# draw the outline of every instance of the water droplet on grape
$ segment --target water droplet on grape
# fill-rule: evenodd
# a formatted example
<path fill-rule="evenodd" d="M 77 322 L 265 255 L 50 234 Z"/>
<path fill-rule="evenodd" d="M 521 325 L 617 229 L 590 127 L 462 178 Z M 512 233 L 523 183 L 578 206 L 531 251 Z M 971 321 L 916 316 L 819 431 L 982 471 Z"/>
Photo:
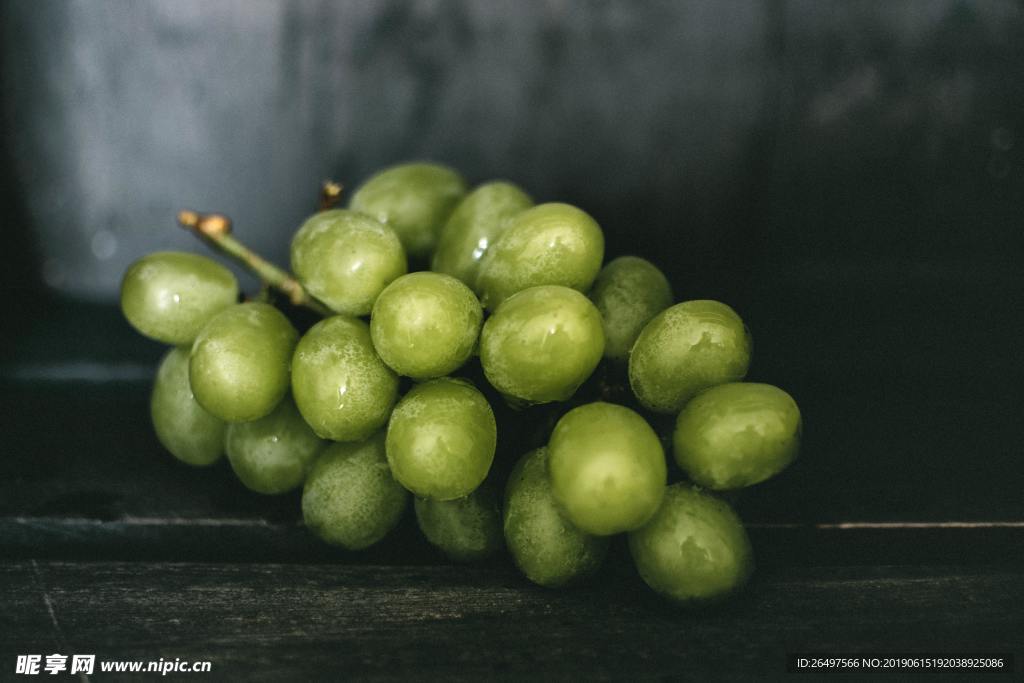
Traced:
<path fill-rule="evenodd" d="M 472 253 L 473 259 L 480 259 L 489 246 L 489 241 L 487 237 L 481 237 L 478 242 Z"/>

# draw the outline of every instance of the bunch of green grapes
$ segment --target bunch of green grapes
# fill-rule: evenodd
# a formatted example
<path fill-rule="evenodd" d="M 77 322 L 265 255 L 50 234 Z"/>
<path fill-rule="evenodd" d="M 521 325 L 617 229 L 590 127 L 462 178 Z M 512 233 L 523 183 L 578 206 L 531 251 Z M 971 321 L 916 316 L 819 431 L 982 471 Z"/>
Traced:
<path fill-rule="evenodd" d="M 177 458 L 193 466 L 209 466 L 225 454 L 244 487 L 271 496 L 301 488 L 301 511 L 307 527 L 327 542 L 355 550 L 380 542 L 399 522 L 411 498 L 424 537 L 455 561 L 473 561 L 506 551 L 529 580 L 546 587 L 570 584 L 599 570 L 612 535 L 625 534 L 639 574 L 653 589 L 679 602 L 703 602 L 731 594 L 744 584 L 753 566 L 750 542 L 737 514 L 717 493 L 754 485 L 782 471 L 798 455 L 801 415 L 791 396 L 771 385 L 743 382 L 751 360 L 751 335 L 733 308 L 713 300 L 675 302 L 669 282 L 654 264 L 632 255 L 605 262 L 604 236 L 593 216 L 564 202 L 537 204 L 515 184 L 494 180 L 470 190 L 459 173 L 437 164 L 410 163 L 383 170 L 355 190 L 347 208 L 323 208 L 298 227 L 291 243 L 291 274 L 252 258 L 258 272 L 295 302 L 311 305 L 323 318 L 300 332 L 286 314 L 265 299 L 241 301 L 233 272 L 206 257 L 164 251 L 140 258 L 124 274 L 122 312 L 138 332 L 172 346 L 158 367 L 150 413 L 158 440 Z M 245 249 L 219 225 L 205 236 L 235 257 Z M 670 485 L 664 443 L 671 443 L 673 460 L 689 480 Z M 651 425 L 658 414 L 676 415 L 673 433 L 659 435 Z M 617 373 L 622 377 L 618 393 L 608 383 Z"/>

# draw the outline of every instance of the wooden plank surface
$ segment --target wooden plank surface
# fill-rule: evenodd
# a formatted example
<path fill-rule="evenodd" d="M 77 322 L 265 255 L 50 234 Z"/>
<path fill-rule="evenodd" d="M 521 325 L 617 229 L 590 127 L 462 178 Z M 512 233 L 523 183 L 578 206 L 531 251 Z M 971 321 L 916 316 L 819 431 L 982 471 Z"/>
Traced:
<path fill-rule="evenodd" d="M 786 652 L 813 650 L 1015 651 L 1021 656 L 1024 616 L 1018 606 L 1024 597 L 1024 570 L 1019 567 L 823 567 L 762 573 L 740 598 L 712 610 L 689 611 L 665 605 L 629 575 L 557 592 L 533 587 L 507 568 L 453 566 L 400 567 L 278 564 L 70 563 L 29 561 L 0 564 L 0 663 L 6 672 L 16 653 L 96 654 L 98 659 L 210 660 L 215 680 L 443 679 L 458 680 L 545 678 L 562 679 L 729 679 L 782 677 Z"/>

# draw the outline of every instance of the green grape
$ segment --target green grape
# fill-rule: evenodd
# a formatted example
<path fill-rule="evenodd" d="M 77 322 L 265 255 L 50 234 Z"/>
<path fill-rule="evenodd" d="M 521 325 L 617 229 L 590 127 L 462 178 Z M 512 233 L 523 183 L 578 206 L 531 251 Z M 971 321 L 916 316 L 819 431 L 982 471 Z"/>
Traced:
<path fill-rule="evenodd" d="M 677 463 L 688 473 L 692 481 L 715 490 L 737 489 L 764 481 L 783 470 L 796 458 L 799 448 L 801 421 L 799 409 L 789 393 L 771 385 L 754 383 L 727 383 L 704 391 L 691 400 L 678 416 L 674 433 L 674 452 Z"/>
<path fill-rule="evenodd" d="M 228 459 L 234 471 L 242 483 L 252 491 L 265 494 L 277 494 L 289 491 L 302 484 L 317 455 L 325 445 L 312 431 L 302 418 L 290 397 L 286 396 L 270 414 L 255 421 L 231 424 L 228 428 L 225 443 Z"/>
<path fill-rule="evenodd" d="M 488 249 L 503 232 L 513 217 L 533 204 L 532 199 L 514 184 L 502 181 L 495 181 L 481 185 L 467 195 L 456 207 L 442 230 L 432 261 L 432 270 L 454 276 L 471 288 L 475 288 L 481 260 Z"/>
<path fill-rule="evenodd" d="M 528 579 L 542 586 L 557 587 L 593 574 L 599 569 L 608 549 L 608 538 L 589 535 L 573 526 L 561 513 L 552 492 L 548 474 L 546 449 L 539 448 L 522 457 L 509 477 L 506 487 L 504 518 L 504 532 L 506 544 L 516 564 Z"/>
<path fill-rule="evenodd" d="M 428 272 L 416 272 L 397 279 L 382 292 L 373 308 L 370 329 L 375 349 L 386 364 L 399 374 L 418 379 L 427 379 L 449 374 L 464 364 L 472 354 L 482 323 L 483 311 L 473 292 L 460 281 L 448 275 Z"/>
<path fill-rule="evenodd" d="M 398 376 L 380 360 L 373 347 L 368 325 L 360 320 L 342 315 L 326 319 L 315 325 L 305 334 L 296 347 L 292 368 L 292 390 L 299 411 L 316 434 L 323 438 L 339 441 L 360 441 L 367 438 L 386 423 L 398 395 Z"/>
<path fill-rule="evenodd" d="M 745 530 L 739 518 L 727 503 L 689 484 L 680 483 L 667 487 L 662 505 L 649 523 L 629 535 L 630 550 L 641 577 L 655 591 L 680 602 L 703 602 L 723 597 L 735 591 L 745 583 L 753 568 L 752 550 Z"/>
<path fill-rule="evenodd" d="M 581 210 L 568 204 L 546 203 L 520 212 L 511 221 L 500 237 L 487 251 L 481 259 L 477 290 L 485 307 L 492 310 L 515 293 L 533 286 L 546 285 L 562 285 L 582 292 L 589 289 L 600 269 L 604 253 L 604 240 L 602 231 L 594 219 Z"/>
<path fill-rule="evenodd" d="M 443 378 L 416 385 L 395 407 L 388 426 L 386 441 L 387 458 L 397 480 L 416 495 L 444 500 L 467 496 L 482 483 L 490 468 L 496 447 L 496 423 L 492 410 L 485 397 L 467 381 Z"/>
<path fill-rule="evenodd" d="M 606 338 L 605 357 L 616 360 L 627 360 L 630 349 L 645 325 L 656 315 L 672 305 L 672 292 L 669 282 L 659 269 L 648 261 L 634 256 L 622 256 L 611 261 L 600 271 L 589 296 L 601 314 Z"/>
<path fill-rule="evenodd" d="M 350 443 L 334 443 L 327 446 L 314 464 L 305 482 L 302 498 L 302 510 L 306 526 L 323 540 L 353 550 L 363 549 L 379 541 L 396 526 L 407 504 L 408 494 L 394 479 L 388 466 L 385 454 L 383 432 L 379 432 L 365 441 Z"/>
<path fill-rule="evenodd" d="M 643 329 L 632 348 L 629 359 L 629 381 L 635 395 L 646 408 L 658 412 L 671 413 L 680 410 L 691 397 L 702 390 L 719 384 L 740 380 L 745 376 L 750 362 L 752 344 L 749 332 L 733 309 L 717 301 L 699 300 L 676 304 L 654 317 Z"/>
<path fill-rule="evenodd" d="M 465 497 L 446 501 L 416 497 L 414 504 L 418 524 L 428 541 L 442 550 L 447 556 L 456 561 L 464 562 L 480 560 L 499 552 L 503 546 L 501 513 L 497 496 L 491 487 L 484 485 Z"/>
<path fill-rule="evenodd" d="M 336 312 L 357 316 L 368 314 L 381 291 L 391 282 L 407 272 L 407 262 L 400 240 L 393 229 L 369 216 L 349 210 L 336 209 L 313 214 L 298 230 L 291 243 L 291 265 L 296 277 L 311 294 Z"/>
<path fill-rule="evenodd" d="M 209 413 L 200 406 L 193 396 L 188 377 L 189 363 L 189 352 L 187 348 L 172 348 L 164 357 L 159 366 L 151 396 L 150 406 L 151 418 L 158 440 L 176 458 L 190 465 L 203 466 L 216 462 L 223 453 L 226 424 Z"/>
<path fill-rule="evenodd" d="M 656 433 L 639 414 L 622 406 L 596 401 L 571 410 L 560 419 L 553 430 L 548 448 L 548 464 L 553 494 L 572 523 L 584 531 L 596 535 L 609 535 L 638 528 L 649 520 L 658 508 L 665 488 L 667 472 L 664 450 Z"/>
<path fill-rule="evenodd" d="M 350 208 L 367 214 L 392 227 L 398 235 L 407 254 L 414 259 L 428 259 L 436 244 L 441 230 L 456 205 L 466 193 L 466 184 L 460 175 L 449 167 L 428 163 L 405 163 L 382 170 L 370 178 L 351 196 Z"/>
<path fill-rule="evenodd" d="M 189 373 L 191 386 L 196 399 L 210 413 L 228 422 L 241 422 L 255 420 L 270 413 L 286 393 L 289 385 L 290 360 L 298 334 L 286 317 L 276 308 L 266 303 L 250 302 L 231 307 L 218 314 L 201 330 L 192 347 Z"/>
<path fill-rule="evenodd" d="M 601 359 L 604 347 L 604 338 L 600 313 L 586 297 L 575 290 L 559 286 L 541 286 L 527 289 L 514 295 L 504 302 L 485 323 L 482 329 L 479 350 L 484 371 L 490 383 L 505 395 L 534 403 L 567 400 L 592 373 Z"/>
<path fill-rule="evenodd" d="M 168 344 L 179 345 L 190 344 L 205 324 L 216 314 L 238 301 L 238 284 L 233 274 L 225 267 L 205 257 L 189 253 L 175 252 L 158 252 L 147 255 L 131 264 L 124 275 L 121 290 L 121 308 L 128 322 L 143 335 Z"/>

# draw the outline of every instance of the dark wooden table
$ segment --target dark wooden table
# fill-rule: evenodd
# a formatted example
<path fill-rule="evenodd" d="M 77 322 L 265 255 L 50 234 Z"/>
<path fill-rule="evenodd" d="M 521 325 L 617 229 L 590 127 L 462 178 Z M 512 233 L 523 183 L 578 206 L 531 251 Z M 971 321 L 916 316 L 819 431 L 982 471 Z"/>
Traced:
<path fill-rule="evenodd" d="M 803 458 L 781 477 L 744 493 L 736 503 L 750 530 L 759 567 L 746 591 L 726 604 L 698 611 L 678 609 L 659 600 L 638 579 L 620 540 L 596 580 L 559 592 L 535 587 L 517 574 L 505 556 L 480 566 L 450 566 L 419 535 L 410 514 L 382 544 L 362 553 L 347 553 L 316 541 L 301 526 L 298 494 L 269 498 L 244 491 L 224 462 L 203 471 L 181 465 L 159 449 L 147 421 L 149 380 L 160 349 L 133 336 L 113 309 L 68 305 L 28 328 L 0 362 L 0 560 L 0 679 L 31 680 L 13 674 L 17 654 L 96 654 L 97 660 L 210 661 L 209 680 L 439 679 L 770 679 L 786 677 L 787 652 L 1014 652 L 1019 677 L 1024 649 L 1024 526 L 1019 492 L 1024 489 L 1012 406 L 989 394 L 991 388 L 932 373 L 928 359 L 901 368 L 888 390 L 878 390 L 876 376 L 862 372 L 852 352 L 870 342 L 872 327 L 864 327 L 856 347 L 844 334 L 823 335 L 827 321 L 807 317 L 838 315 L 826 307 L 808 306 L 806 297 L 776 310 L 760 350 L 759 379 L 780 381 L 800 397 L 808 424 Z M 951 382 L 958 383 L 957 424 L 987 424 L 986 430 L 957 428 L 926 416 L 948 414 L 949 395 L 939 390 Z M 817 334 L 814 359 L 785 359 L 787 332 L 791 339 Z M 92 679 L 149 679 L 156 674 L 95 674 Z"/>
<path fill-rule="evenodd" d="M 634 581 L 612 577 L 569 591 L 551 591 L 529 586 L 508 567 L 396 566 L 268 563 L 64 562 L 27 560 L 5 563 L 0 569 L 0 629 L 4 634 L 4 668 L 9 672 L 16 652 L 96 653 L 98 660 L 210 660 L 214 680 L 434 679 L 438 680 L 609 679 L 756 679 L 784 677 L 787 651 L 1020 651 L 1024 622 L 1018 604 L 1024 596 L 1024 574 L 1019 567 L 892 566 L 791 568 L 760 573 L 744 597 L 707 612 L 686 612 L 664 606 Z"/>

